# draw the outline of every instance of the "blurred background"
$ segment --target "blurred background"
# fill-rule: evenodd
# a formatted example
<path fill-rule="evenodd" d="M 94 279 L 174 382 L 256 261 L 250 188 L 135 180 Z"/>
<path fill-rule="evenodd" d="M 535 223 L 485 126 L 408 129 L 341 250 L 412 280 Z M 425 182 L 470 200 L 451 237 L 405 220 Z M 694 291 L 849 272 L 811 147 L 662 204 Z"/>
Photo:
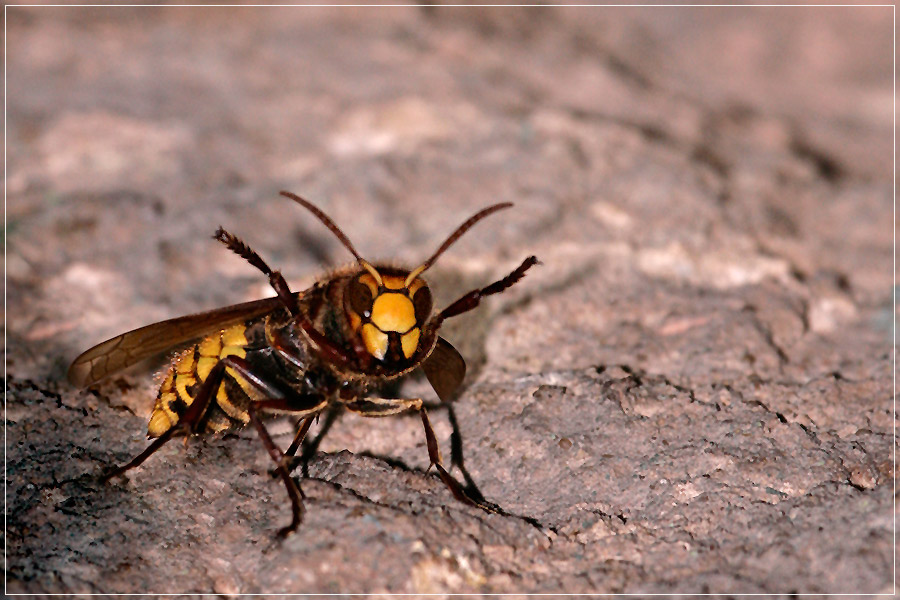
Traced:
<path fill-rule="evenodd" d="M 108 520 L 56 523 L 62 502 L 101 493 L 58 483 L 100 460 L 115 462 L 139 447 L 156 386 L 146 370 L 93 396 L 64 384 L 66 366 L 79 352 L 113 335 L 157 320 L 271 295 L 262 276 L 209 238 L 219 224 L 243 238 L 298 289 L 351 258 L 321 224 L 277 193 L 284 188 L 315 202 L 339 224 L 365 258 L 416 265 L 471 213 L 495 201 L 517 203 L 467 234 L 430 273 L 439 306 L 506 273 L 532 253 L 545 263 L 502 297 L 447 329 L 470 363 L 470 388 L 459 414 L 469 465 L 488 497 L 538 521 L 555 542 L 538 544 L 511 524 L 490 546 L 447 557 L 425 538 L 426 559 L 386 534 L 398 562 L 369 571 L 348 562 L 344 579 L 322 573 L 297 582 L 281 572 L 206 563 L 207 574 L 174 576 L 167 552 L 144 574 L 182 591 L 732 591 L 783 592 L 786 572 L 796 573 L 799 592 L 881 592 L 889 582 L 891 335 L 892 329 L 893 9 L 889 7 L 447 7 L 429 4 L 404 7 L 7 6 L 6 10 L 6 335 L 14 461 L 10 577 L 26 591 L 134 591 L 137 575 L 103 559 L 117 544 L 77 546 Z M 414 470 L 428 467 L 414 420 L 373 425 L 345 419 L 322 449 L 398 457 Z M 237 539 L 263 539 L 284 515 L 277 490 L 265 482 L 266 459 L 253 444 L 238 444 L 259 473 L 248 487 L 277 500 L 224 546 L 216 525 L 195 533 L 206 557 L 249 552 Z M 385 547 L 350 550 L 365 536 L 340 532 L 328 561 L 293 546 L 285 565 L 393 556 Z M 98 425 L 83 456 L 83 430 L 61 434 L 42 397 L 84 407 Z M 142 486 L 132 486 L 104 510 L 160 514 L 130 533 L 146 537 L 180 505 L 122 509 L 165 472 L 146 467 Z M 674 427 L 687 447 L 723 458 L 704 475 L 690 470 L 699 459 L 689 452 L 662 467 L 650 458 Z M 613 393 L 587 385 L 617 385 L 631 374 L 660 388 L 643 397 L 628 386 L 620 393 L 625 421 L 606 431 Z M 532 427 L 523 428 L 524 404 L 547 385 L 560 392 Z M 781 501 L 831 524 L 827 531 L 773 517 Z M 185 466 L 179 446 L 171 454 L 172 478 L 206 478 L 206 462 Z M 658 532 L 678 520 L 664 510 L 669 499 L 698 512 L 669 539 Z M 84 463 L 40 467 L 49 444 L 63 457 L 81 455 Z M 734 441 L 735 420 L 775 425 Z M 223 473 L 225 490 L 214 518 L 227 517 L 233 474 Z M 346 521 L 353 499 L 331 507 L 335 523 Z M 24 559 L 39 546 L 50 549 L 40 562 Z M 750 515 L 745 528 L 729 528 L 735 514 Z M 562 484 L 539 465 L 560 464 Z M 820 551 L 811 559 L 788 539 Z M 714 411 L 691 417 L 697 401 Z M 689 401 L 654 404 L 667 394 Z M 747 542 L 764 523 L 765 539 Z M 538 468 L 517 461 L 536 456 Z"/>

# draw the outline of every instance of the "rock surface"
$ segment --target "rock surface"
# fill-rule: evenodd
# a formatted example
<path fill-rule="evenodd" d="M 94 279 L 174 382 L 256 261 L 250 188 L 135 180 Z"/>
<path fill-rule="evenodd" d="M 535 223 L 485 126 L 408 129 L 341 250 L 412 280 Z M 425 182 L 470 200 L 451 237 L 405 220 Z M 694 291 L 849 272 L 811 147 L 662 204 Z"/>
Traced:
<path fill-rule="evenodd" d="M 8 7 L 7 502 L 8 591 L 40 593 L 537 592 L 885 593 L 893 590 L 892 299 L 892 13 L 890 7 L 824 8 L 196 8 L 172 7 Z M 482 494 L 506 512 L 490 515 L 456 502 L 429 467 L 420 421 L 414 415 L 372 420 L 345 413 L 335 422 L 308 466 L 306 519 L 299 533 L 281 542 L 274 534 L 291 516 L 284 492 L 252 431 L 170 444 L 125 478 L 103 485 L 97 474 L 139 453 L 162 359 L 84 392 L 65 383 L 66 366 L 81 350 L 118 333 L 160 319 L 270 295 L 260 275 L 208 238 L 219 224 L 243 237 L 300 290 L 318 273 L 348 260 L 347 252 L 308 214 L 276 195 L 281 188 L 300 193 L 328 211 L 366 257 L 418 264 L 457 223 L 488 203 L 514 200 L 517 206 L 479 225 L 442 258 L 428 277 L 441 305 L 508 272 L 531 253 L 543 261 L 520 285 L 446 327 L 447 335 L 470 361 L 467 386 L 455 404 L 430 410 L 446 458 L 459 458 Z M 292 422 L 274 419 L 270 429 L 283 447 L 291 440 Z M 412 379 L 400 392 L 434 398 L 423 379 Z"/>

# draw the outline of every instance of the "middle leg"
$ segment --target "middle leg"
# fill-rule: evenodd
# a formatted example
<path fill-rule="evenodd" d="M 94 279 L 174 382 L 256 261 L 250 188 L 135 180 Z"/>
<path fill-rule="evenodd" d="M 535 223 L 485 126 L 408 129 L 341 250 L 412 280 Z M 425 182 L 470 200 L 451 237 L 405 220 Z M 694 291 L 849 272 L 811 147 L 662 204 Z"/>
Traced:
<path fill-rule="evenodd" d="M 282 390 L 279 386 L 254 373 L 245 359 L 230 354 L 221 359 L 207 377 L 204 386 L 210 385 L 212 379 L 214 389 L 220 385 L 226 368 L 230 368 L 241 378 L 265 395 L 265 399 L 253 400 L 247 405 L 248 415 L 260 439 L 276 466 L 276 471 L 284 483 L 291 503 L 292 513 L 292 522 L 278 532 L 283 537 L 295 531 L 302 521 L 304 510 L 302 491 L 290 475 L 288 466 L 289 458 L 276 445 L 258 415 L 259 410 L 271 409 L 290 412 L 301 415 L 309 421 L 328 405 L 328 398 L 313 394 L 300 395 Z"/>

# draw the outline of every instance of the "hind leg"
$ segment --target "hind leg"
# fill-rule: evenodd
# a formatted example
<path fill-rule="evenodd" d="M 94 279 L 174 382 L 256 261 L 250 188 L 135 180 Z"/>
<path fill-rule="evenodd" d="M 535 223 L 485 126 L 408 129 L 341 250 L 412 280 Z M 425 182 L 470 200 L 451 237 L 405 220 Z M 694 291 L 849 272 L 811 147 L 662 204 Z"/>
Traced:
<path fill-rule="evenodd" d="M 244 359 L 230 354 L 221 359 L 211 370 L 197 392 L 193 401 L 177 424 L 173 426 L 150 444 L 146 449 L 126 465 L 117 468 L 105 476 L 106 481 L 141 464 L 177 433 L 197 433 L 228 367 L 267 397 L 263 400 L 252 401 L 248 408 L 249 417 L 269 455 L 276 464 L 276 470 L 284 483 L 292 506 L 292 523 L 280 531 L 283 536 L 296 530 L 302 520 L 303 511 L 302 492 L 290 476 L 285 455 L 277 448 L 257 414 L 258 409 L 274 409 L 296 413 L 310 418 L 325 408 L 328 403 L 327 398 L 317 395 L 299 395 L 285 392 L 253 371 Z"/>

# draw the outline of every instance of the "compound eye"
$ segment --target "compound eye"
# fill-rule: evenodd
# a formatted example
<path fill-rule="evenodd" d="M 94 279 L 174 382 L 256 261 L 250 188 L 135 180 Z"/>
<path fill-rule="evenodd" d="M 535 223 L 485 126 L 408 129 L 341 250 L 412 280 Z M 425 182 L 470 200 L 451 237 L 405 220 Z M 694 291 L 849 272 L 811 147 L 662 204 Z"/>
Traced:
<path fill-rule="evenodd" d="M 370 318 L 373 304 L 373 297 L 371 291 L 368 286 L 363 283 L 357 278 L 349 285 L 348 296 L 348 303 L 350 308 L 359 316 L 365 318 Z"/>
<path fill-rule="evenodd" d="M 431 313 L 432 309 L 432 296 L 430 290 L 427 286 L 423 286 L 414 293 L 413 300 L 416 322 L 421 325 L 427 320 Z"/>

